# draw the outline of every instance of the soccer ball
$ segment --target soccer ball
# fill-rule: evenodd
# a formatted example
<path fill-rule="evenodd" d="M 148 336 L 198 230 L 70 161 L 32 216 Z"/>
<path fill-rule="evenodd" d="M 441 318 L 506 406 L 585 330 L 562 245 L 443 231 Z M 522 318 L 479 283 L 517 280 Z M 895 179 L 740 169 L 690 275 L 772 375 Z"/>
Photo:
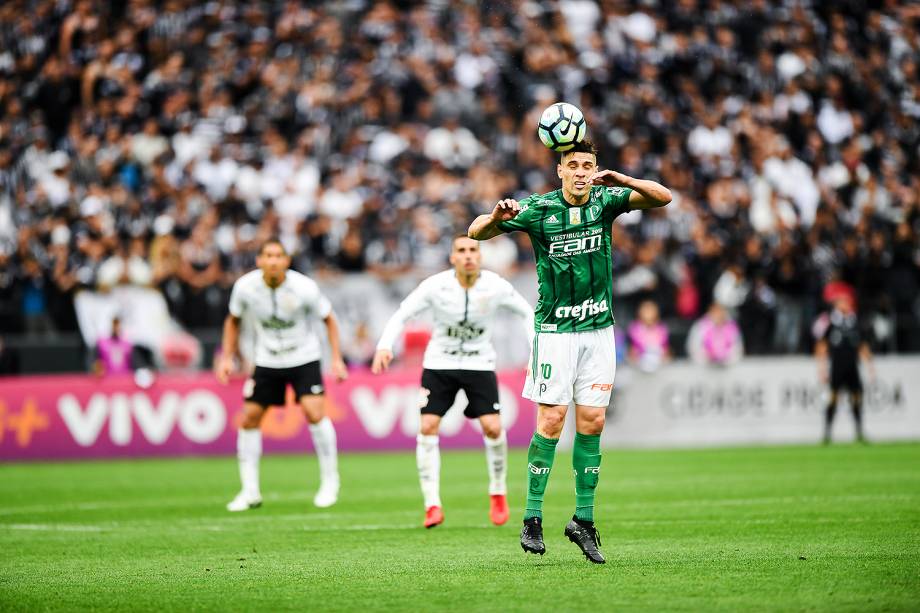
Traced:
<path fill-rule="evenodd" d="M 559 102 L 553 104 L 545 109 L 541 116 L 537 131 L 539 138 L 544 145 L 553 151 L 562 152 L 569 150 L 584 139 L 586 132 L 586 121 L 580 109 L 569 103 Z"/>

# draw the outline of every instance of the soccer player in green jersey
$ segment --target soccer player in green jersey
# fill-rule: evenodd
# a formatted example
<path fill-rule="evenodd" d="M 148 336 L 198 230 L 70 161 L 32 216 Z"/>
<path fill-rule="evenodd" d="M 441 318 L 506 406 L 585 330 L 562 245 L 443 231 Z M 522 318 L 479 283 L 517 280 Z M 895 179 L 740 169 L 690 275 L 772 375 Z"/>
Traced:
<path fill-rule="evenodd" d="M 587 139 L 562 154 L 557 170 L 563 188 L 546 194 L 531 196 L 519 202 L 508 198 L 497 203 L 491 213 L 479 216 L 470 225 L 468 236 L 482 241 L 506 232 L 521 231 L 528 233 L 535 252 L 540 297 L 535 310 L 535 336 L 523 396 L 538 403 L 538 423 L 528 451 L 528 492 L 521 539 L 523 550 L 542 555 L 545 551 L 542 528 L 543 498 L 569 403 L 575 401 L 576 427 L 573 455 L 576 491 L 575 515 L 565 528 L 565 536 L 579 546 L 590 562 L 605 563 L 593 517 L 595 490 L 599 479 L 600 441 L 616 369 L 612 311 L 611 238 L 613 218 L 631 210 L 659 207 L 671 202 L 671 192 L 657 182 L 633 178 L 613 170 L 598 170 L 595 146 Z"/>

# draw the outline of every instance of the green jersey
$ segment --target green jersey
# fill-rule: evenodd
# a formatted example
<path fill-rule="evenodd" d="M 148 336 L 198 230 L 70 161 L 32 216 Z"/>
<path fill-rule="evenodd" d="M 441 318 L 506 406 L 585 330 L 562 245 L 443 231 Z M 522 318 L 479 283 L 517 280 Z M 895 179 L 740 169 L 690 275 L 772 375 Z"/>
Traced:
<path fill-rule="evenodd" d="M 578 207 L 566 202 L 560 190 L 541 195 L 534 194 L 520 202 L 521 210 L 515 218 L 498 224 L 499 228 L 506 232 L 521 230 L 529 235 L 535 252 L 539 297 L 535 310 L 535 327 L 537 332 L 577 332 L 600 329 L 613 325 L 612 305 L 611 240 L 613 218 L 628 211 L 630 188 L 593 186 L 587 203 Z"/>

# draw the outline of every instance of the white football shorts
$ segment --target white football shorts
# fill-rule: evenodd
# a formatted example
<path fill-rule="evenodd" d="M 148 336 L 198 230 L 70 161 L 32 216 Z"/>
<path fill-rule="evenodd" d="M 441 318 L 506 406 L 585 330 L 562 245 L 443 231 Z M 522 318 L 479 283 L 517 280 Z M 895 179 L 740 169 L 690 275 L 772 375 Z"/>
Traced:
<path fill-rule="evenodd" d="M 566 405 L 573 400 L 579 406 L 608 407 L 616 370 L 616 350 L 613 325 L 602 329 L 581 332 L 539 333 L 535 335 L 528 372 L 523 391 L 523 396 L 535 402 L 552 405 Z"/>

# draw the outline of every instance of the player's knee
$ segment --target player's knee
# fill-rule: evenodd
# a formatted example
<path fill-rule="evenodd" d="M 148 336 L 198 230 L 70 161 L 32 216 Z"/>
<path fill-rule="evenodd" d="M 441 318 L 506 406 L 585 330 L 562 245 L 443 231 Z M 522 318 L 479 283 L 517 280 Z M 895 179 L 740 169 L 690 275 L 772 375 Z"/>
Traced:
<path fill-rule="evenodd" d="M 260 427 L 261 419 L 261 413 L 245 413 L 241 425 L 242 429 L 256 429 Z"/>
<path fill-rule="evenodd" d="M 439 432 L 440 419 L 436 416 L 426 414 L 422 414 L 419 427 L 419 433 L 423 435 L 437 435 Z"/>
<path fill-rule="evenodd" d="M 321 397 L 317 401 L 314 397 L 309 397 L 300 400 L 301 407 L 307 421 L 311 424 L 317 424 L 325 417 L 325 413 L 323 401 Z"/>
<path fill-rule="evenodd" d="M 437 424 L 425 424 L 423 423 L 420 427 L 419 433 L 427 436 L 432 435 L 437 435 L 439 430 Z"/>
<path fill-rule="evenodd" d="M 584 434 L 589 434 L 594 435 L 601 434 L 605 425 L 605 412 L 596 412 L 598 413 L 588 416 L 586 419 L 582 420 L 582 427 L 580 431 Z"/>
<path fill-rule="evenodd" d="M 501 434 L 502 429 L 500 423 L 495 424 L 489 423 L 483 423 L 482 426 L 484 436 L 491 439 L 497 439 Z"/>
<path fill-rule="evenodd" d="M 550 411 L 545 411 L 540 416 L 538 426 L 538 431 L 543 435 L 553 438 L 558 438 L 562 431 L 566 415 L 562 412 Z"/>

